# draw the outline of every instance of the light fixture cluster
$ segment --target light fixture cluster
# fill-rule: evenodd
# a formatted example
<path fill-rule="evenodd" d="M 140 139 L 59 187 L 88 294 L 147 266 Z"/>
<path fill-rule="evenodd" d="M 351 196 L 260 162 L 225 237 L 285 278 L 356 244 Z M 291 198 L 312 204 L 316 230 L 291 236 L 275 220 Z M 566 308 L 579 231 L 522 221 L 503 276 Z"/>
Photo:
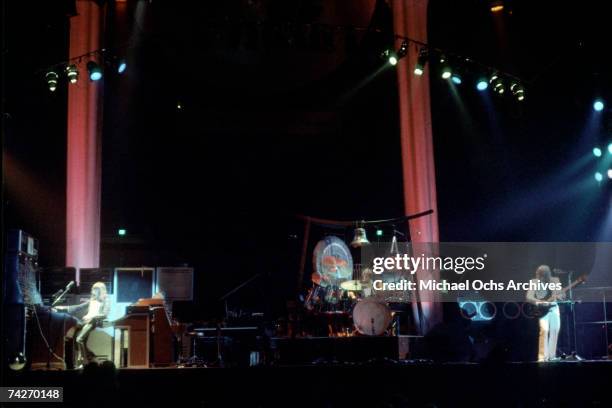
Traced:
<path fill-rule="evenodd" d="M 460 85 L 464 82 L 466 74 L 469 77 L 475 78 L 474 83 L 475 88 L 481 92 L 489 90 L 495 94 L 502 96 L 505 95 L 510 95 L 516 100 L 521 102 L 525 100 L 525 89 L 521 81 L 517 78 L 513 76 L 492 68 L 488 68 L 476 67 L 471 59 L 458 57 L 450 58 L 443 54 L 440 54 L 437 60 L 439 64 L 439 74 L 442 79 L 451 81 L 454 85 Z M 433 53 L 423 47 L 420 51 L 413 71 L 415 75 L 419 76 L 423 75 L 425 65 L 427 60 L 427 56 Z M 487 74 L 481 74 L 471 75 L 473 71 L 480 72 L 485 71 Z"/>
<path fill-rule="evenodd" d="M 50 92 L 56 92 L 60 79 L 63 78 L 70 84 L 76 84 L 80 78 L 80 73 L 79 66 L 83 57 L 78 57 L 78 61 L 72 60 L 66 63 L 56 65 L 47 69 L 44 75 L 44 79 Z M 95 59 L 90 59 L 86 64 L 87 75 L 90 81 L 98 81 L 102 79 L 106 67 L 119 74 L 123 74 L 127 68 L 127 63 L 124 58 L 112 57 L 110 58 L 102 58 L 102 64 L 98 63 Z"/>
<path fill-rule="evenodd" d="M 605 178 L 612 181 L 612 167 L 609 166 L 612 159 L 612 142 L 610 142 L 605 149 L 601 147 L 597 146 L 593 148 L 592 152 L 596 159 L 602 159 L 601 163 L 598 167 L 598 171 L 595 172 L 594 176 L 595 180 L 599 183 L 603 182 Z M 608 156 L 605 159 L 604 156 Z"/>
<path fill-rule="evenodd" d="M 496 69 L 479 64 L 469 58 L 463 57 L 437 49 L 433 49 L 427 45 L 419 42 L 404 38 L 398 51 L 391 48 L 386 49 L 381 56 L 386 59 L 389 65 L 396 66 L 401 58 L 407 56 L 409 41 L 420 47 L 416 62 L 412 68 L 413 75 L 422 76 L 425 72 L 427 63 L 431 61 L 430 65 L 434 65 L 441 78 L 449 81 L 456 85 L 460 85 L 465 82 L 464 73 L 479 72 L 485 75 L 475 75 L 475 86 L 477 90 L 482 92 L 488 90 L 498 95 L 509 95 L 518 101 L 524 101 L 526 96 L 525 88 L 521 80 L 514 76 Z"/>

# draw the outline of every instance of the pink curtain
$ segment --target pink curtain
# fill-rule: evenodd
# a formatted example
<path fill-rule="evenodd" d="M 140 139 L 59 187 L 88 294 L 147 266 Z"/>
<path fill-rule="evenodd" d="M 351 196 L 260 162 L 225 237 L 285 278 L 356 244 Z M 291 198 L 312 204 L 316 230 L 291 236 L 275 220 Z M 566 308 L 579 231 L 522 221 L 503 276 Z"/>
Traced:
<path fill-rule="evenodd" d="M 100 254 L 101 164 L 101 95 L 102 83 L 89 81 L 86 65 L 90 58 L 83 59 L 79 65 L 80 76 L 77 84 L 69 84 L 68 101 L 67 150 L 67 188 L 66 265 L 78 268 L 98 267 Z M 76 2 L 78 15 L 71 18 L 69 56 L 73 58 L 99 49 L 101 36 L 101 8 L 93 1 L 79 0 Z"/>
<path fill-rule="evenodd" d="M 413 71 L 419 52 L 419 47 L 411 43 L 406 58 L 401 59 L 397 66 L 403 172 L 404 201 L 406 214 L 412 214 L 431 209 L 435 210 L 433 214 L 410 221 L 409 226 L 412 241 L 416 246 L 418 252 L 431 250 L 429 243 L 439 242 L 433 142 L 432 135 L 428 69 L 423 76 L 414 76 Z M 427 44 L 427 0 L 391 0 L 392 5 L 395 33 Z M 422 332 L 426 332 L 441 319 L 441 304 L 437 302 L 437 294 L 429 292 L 419 292 L 419 302 L 414 301 L 413 306 L 420 311 Z M 435 273 L 432 277 L 426 271 L 417 271 L 417 279 L 437 278 Z"/>

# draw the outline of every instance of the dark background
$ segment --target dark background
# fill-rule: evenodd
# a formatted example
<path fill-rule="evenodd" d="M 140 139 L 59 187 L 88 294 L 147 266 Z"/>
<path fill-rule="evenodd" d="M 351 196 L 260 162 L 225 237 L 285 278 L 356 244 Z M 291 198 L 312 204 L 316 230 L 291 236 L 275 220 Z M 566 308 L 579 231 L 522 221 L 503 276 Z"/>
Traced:
<path fill-rule="evenodd" d="M 173 265 L 186 263 L 195 267 L 197 289 L 202 303 L 213 303 L 223 293 L 256 273 L 263 273 L 259 290 L 282 302 L 295 288 L 303 228 L 295 213 L 347 220 L 388 218 L 403 215 L 396 72 L 378 57 L 389 43 L 390 15 L 383 2 L 365 22 L 380 32 L 327 31 L 323 25 L 315 34 L 300 31 L 306 24 L 320 22 L 326 1 L 199 2 L 155 1 L 130 6 L 129 19 L 138 21 L 131 32 L 138 40 L 125 49 L 119 30 L 112 29 L 112 1 L 109 5 L 107 46 L 128 57 L 128 70 L 122 77 L 108 73 L 99 85 L 104 87 L 102 226 L 102 266 Z M 440 238 L 444 241 L 610 241 L 610 183 L 600 188 L 593 178 L 596 164 L 590 149 L 611 142 L 609 112 L 593 114 L 592 105 L 595 96 L 610 96 L 610 66 L 605 12 L 596 1 L 575 6 L 524 1 L 507 2 L 503 15 L 493 17 L 484 1 L 430 1 L 429 42 L 434 45 L 522 77 L 528 94 L 524 103 L 475 91 L 474 79 L 486 71 L 464 65 L 464 81 L 453 93 L 451 84 L 440 79 L 437 64 L 430 64 Z M 45 67 L 67 59 L 70 2 L 46 2 L 35 5 L 16 1 L 4 2 L 5 56 L 3 103 L 5 183 L 4 228 L 21 228 L 40 238 L 41 266 L 58 266 L 64 263 L 65 213 L 66 83 L 50 94 L 43 79 Z M 326 233 L 336 233 L 350 240 L 353 231 L 316 229 L 310 235 L 310 248 Z M 260 18 L 266 21 L 262 28 L 243 23 Z M 129 232 L 123 240 L 115 236 L 120 226 Z M 341 23 L 359 25 L 347 14 Z M 87 80 L 83 63 L 80 80 Z M 384 225 L 386 239 L 391 227 Z"/>

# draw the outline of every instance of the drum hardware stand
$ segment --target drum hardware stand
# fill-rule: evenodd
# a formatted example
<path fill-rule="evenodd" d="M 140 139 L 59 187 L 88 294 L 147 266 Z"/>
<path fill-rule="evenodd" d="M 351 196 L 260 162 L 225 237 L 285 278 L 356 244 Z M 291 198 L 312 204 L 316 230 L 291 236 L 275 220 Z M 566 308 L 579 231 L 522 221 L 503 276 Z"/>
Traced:
<path fill-rule="evenodd" d="M 216 366 L 220 368 L 224 368 L 224 362 L 223 357 L 221 351 L 221 341 L 222 337 L 221 324 L 217 322 L 216 329 L 216 339 L 217 359 L 210 365 L 212 366 Z"/>
<path fill-rule="evenodd" d="M 196 350 L 196 342 L 198 335 L 198 333 L 194 331 L 193 333 L 194 333 L 192 337 L 192 354 L 186 361 L 185 365 L 194 365 L 197 367 L 202 367 L 206 368 L 207 367 L 204 361 L 197 355 Z"/>

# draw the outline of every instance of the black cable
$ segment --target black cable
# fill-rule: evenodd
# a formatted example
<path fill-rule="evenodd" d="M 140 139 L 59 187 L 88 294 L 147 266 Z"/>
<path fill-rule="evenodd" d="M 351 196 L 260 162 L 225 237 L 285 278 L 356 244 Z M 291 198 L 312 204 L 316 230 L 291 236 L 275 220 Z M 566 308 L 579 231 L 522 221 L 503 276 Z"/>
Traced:
<path fill-rule="evenodd" d="M 55 353 L 49 344 L 47 339 L 43 332 L 39 319 L 36 309 L 36 305 L 33 308 L 33 314 L 37 324 L 39 331 L 40 335 L 48 350 L 48 352 L 63 363 L 66 364 L 65 360 L 61 357 L 56 354 Z M 50 309 L 48 313 L 51 313 Z"/>

